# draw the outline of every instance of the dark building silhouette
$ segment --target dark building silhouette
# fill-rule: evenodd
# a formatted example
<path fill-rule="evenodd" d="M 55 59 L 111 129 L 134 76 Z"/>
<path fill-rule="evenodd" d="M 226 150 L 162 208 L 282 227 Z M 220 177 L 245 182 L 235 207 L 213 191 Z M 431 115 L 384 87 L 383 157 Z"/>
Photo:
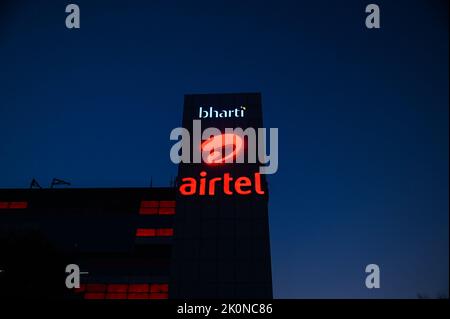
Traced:
<path fill-rule="evenodd" d="M 184 196 L 177 192 L 177 210 L 174 227 L 176 231 L 174 239 L 171 281 L 171 296 L 177 297 L 206 298 L 272 298 L 271 266 L 268 219 L 268 192 L 264 175 L 261 175 L 265 196 L 253 193 L 246 195 L 234 194 L 229 196 L 223 192 L 224 183 L 217 182 L 214 196 L 204 195 Z M 183 126 L 193 134 L 193 119 L 201 119 L 201 128 L 216 127 L 224 133 L 226 128 L 263 128 L 260 94 L 206 94 L 204 95 L 186 95 L 184 103 Z M 210 165 L 203 163 L 179 163 L 178 184 L 182 184 L 182 179 L 188 177 L 199 177 L 201 172 L 206 172 L 208 180 L 230 174 L 234 179 L 244 176 L 252 178 L 259 169 L 259 164 L 229 163 Z M 202 110 L 218 111 L 205 119 L 200 112 L 200 106 Z M 237 109 L 245 111 L 237 115 L 230 112 Z M 193 145 L 193 152 L 201 146 Z M 232 116 L 220 117 L 221 114 Z M 191 154 L 192 161 L 195 155 Z"/>
<path fill-rule="evenodd" d="M 260 186 L 264 194 L 253 193 L 226 195 L 223 176 L 228 173 L 234 184 L 239 177 L 255 178 L 259 164 L 224 163 L 211 165 L 203 163 L 180 163 L 175 187 L 166 188 L 115 188 L 93 189 L 60 188 L 44 189 L 0 189 L 0 297 L 100 299 L 230 298 L 272 298 L 271 266 L 268 221 L 268 189 L 264 175 L 260 176 Z M 240 127 L 263 127 L 260 94 L 185 95 L 183 126 L 192 132 L 192 120 L 199 118 L 199 107 L 206 108 L 215 116 L 201 119 L 203 128 L 213 126 L 220 129 Z M 184 178 L 193 178 L 200 183 L 202 171 L 209 179 L 222 177 L 222 181 L 215 183 L 215 194 L 182 195 L 179 189 Z M 68 290 L 65 285 L 65 267 L 69 264 L 78 264 L 82 272 L 80 289 Z"/>
<path fill-rule="evenodd" d="M 170 270 L 173 230 L 173 218 L 175 214 L 175 188 L 65 189 L 63 189 L 26 189 L 0 190 L 0 285 L 0 296 L 35 298 L 135 299 L 168 299 L 168 285 Z M 90 273 L 81 276 L 81 287 L 74 292 L 65 288 L 65 267 L 69 264 L 78 264 L 81 270 Z"/>

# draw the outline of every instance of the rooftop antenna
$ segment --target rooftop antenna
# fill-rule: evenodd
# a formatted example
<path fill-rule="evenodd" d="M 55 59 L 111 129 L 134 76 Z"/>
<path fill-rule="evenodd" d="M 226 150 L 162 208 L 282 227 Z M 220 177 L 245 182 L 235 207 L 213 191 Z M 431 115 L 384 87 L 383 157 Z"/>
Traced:
<path fill-rule="evenodd" d="M 70 186 L 72 184 L 69 182 L 65 181 L 61 179 L 56 178 L 52 178 L 54 179 L 52 180 L 50 188 L 53 188 L 54 186 L 61 185 L 66 185 Z"/>
<path fill-rule="evenodd" d="M 172 176 L 171 179 L 170 183 L 170 187 L 176 187 L 177 185 L 177 178 L 176 176 Z"/>
<path fill-rule="evenodd" d="M 42 189 L 42 188 L 38 182 L 35 178 L 33 178 L 30 184 L 30 189 L 36 188 L 37 189 Z"/>

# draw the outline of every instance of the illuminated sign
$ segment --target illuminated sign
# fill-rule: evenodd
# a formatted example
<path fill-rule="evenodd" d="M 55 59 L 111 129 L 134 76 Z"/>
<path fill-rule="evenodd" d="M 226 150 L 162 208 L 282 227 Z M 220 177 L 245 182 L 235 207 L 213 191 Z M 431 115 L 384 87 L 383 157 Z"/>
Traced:
<path fill-rule="evenodd" d="M 274 174 L 278 168 L 278 128 L 270 128 L 270 143 L 265 143 L 267 134 L 265 128 L 259 128 L 247 127 L 244 131 L 241 127 L 231 128 L 226 128 L 222 130 L 213 127 L 209 127 L 202 131 L 201 120 L 193 120 L 192 129 L 192 140 L 191 137 L 191 131 L 182 127 L 174 128 L 170 134 L 170 140 L 179 140 L 172 147 L 170 151 L 170 158 L 174 164 L 187 163 L 204 163 L 208 164 L 229 163 L 233 163 L 236 158 L 236 163 L 257 163 L 257 157 L 260 164 L 259 171 L 262 174 Z M 243 152 L 244 146 L 244 138 L 246 140 L 245 149 L 246 159 Z M 270 152 L 267 154 L 267 146 L 270 145 Z"/>
<path fill-rule="evenodd" d="M 206 153 L 206 156 L 202 156 L 206 164 L 215 164 L 229 162 L 233 159 L 242 151 L 244 142 L 242 137 L 236 134 L 228 133 L 224 133 L 226 134 L 216 135 L 205 141 L 201 145 L 201 149 L 202 153 Z"/>
<path fill-rule="evenodd" d="M 252 178 L 243 176 L 237 178 L 231 177 L 229 173 L 225 173 L 222 177 L 214 177 L 207 180 L 207 174 L 205 171 L 201 171 L 199 180 L 191 177 L 182 178 L 179 190 L 182 195 L 186 196 L 198 194 L 199 195 L 207 195 L 214 196 L 216 193 L 216 184 L 222 184 L 223 193 L 226 195 L 232 195 L 235 193 L 242 195 L 248 195 L 254 192 L 259 195 L 263 195 L 266 193 L 262 188 L 261 177 L 261 173 L 255 173 Z"/>
<path fill-rule="evenodd" d="M 244 113 L 246 109 L 246 107 L 242 106 L 240 106 L 230 110 L 221 109 L 223 110 L 217 110 L 213 107 L 211 107 L 203 109 L 203 107 L 199 107 L 199 117 L 200 119 L 205 118 L 230 118 L 234 117 L 236 118 L 240 118 L 244 117 Z"/>
<path fill-rule="evenodd" d="M 232 195 L 236 193 L 240 195 L 248 195 L 254 193 L 261 195 L 265 194 L 261 184 L 261 177 L 260 173 L 255 173 L 252 179 L 246 176 L 242 176 L 235 179 L 229 173 L 225 173 L 222 177 L 216 177 L 210 178 L 207 182 L 207 173 L 201 170 L 199 180 L 192 177 L 188 177 L 182 178 L 182 184 L 179 188 L 180 193 L 185 196 L 194 195 L 207 195 L 214 196 L 216 193 L 216 188 L 222 188 L 225 195 Z M 230 133 L 215 135 L 203 142 L 200 146 L 205 164 L 222 164 L 236 157 L 244 148 L 244 141 L 242 137 L 236 134 Z"/>
<path fill-rule="evenodd" d="M 278 168 L 278 128 L 265 129 L 262 125 L 262 120 L 259 94 L 245 95 L 237 95 L 221 95 L 217 98 L 200 96 L 185 96 L 185 110 L 183 118 L 183 127 L 174 128 L 170 134 L 170 140 L 177 141 L 170 150 L 170 159 L 175 164 L 180 164 L 177 186 L 179 193 L 183 196 L 266 195 L 266 180 L 262 175 L 275 173 Z M 180 165 L 182 164 L 200 164 L 198 165 Z"/>

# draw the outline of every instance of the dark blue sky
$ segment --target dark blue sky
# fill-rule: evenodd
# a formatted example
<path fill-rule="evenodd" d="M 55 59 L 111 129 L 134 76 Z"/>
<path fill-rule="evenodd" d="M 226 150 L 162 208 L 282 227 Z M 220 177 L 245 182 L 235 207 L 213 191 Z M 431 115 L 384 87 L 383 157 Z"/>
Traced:
<path fill-rule="evenodd" d="M 274 291 L 276 297 L 299 298 L 322 297 L 415 297 L 419 293 L 435 296 L 440 293 L 448 293 L 449 205 L 448 3 L 444 1 L 377 1 L 381 9 L 381 30 L 367 30 L 364 25 L 366 1 L 272 1 L 270 5 L 259 1 L 184 1 L 180 3 L 164 1 L 73 1 L 81 7 L 81 30 L 68 30 L 64 26 L 66 1 L 2 1 L 0 11 L 0 188 L 27 187 L 33 176 L 46 187 L 54 176 L 70 180 L 74 187 L 105 187 L 148 186 L 152 175 L 154 185 L 167 186 L 177 167 L 169 160 L 169 132 L 181 123 L 183 95 L 187 93 L 262 92 L 265 127 L 278 127 L 280 135 L 279 172 L 270 177 L 270 218 Z M 364 285 L 364 267 L 371 262 L 381 266 L 381 290 L 367 290 Z"/>

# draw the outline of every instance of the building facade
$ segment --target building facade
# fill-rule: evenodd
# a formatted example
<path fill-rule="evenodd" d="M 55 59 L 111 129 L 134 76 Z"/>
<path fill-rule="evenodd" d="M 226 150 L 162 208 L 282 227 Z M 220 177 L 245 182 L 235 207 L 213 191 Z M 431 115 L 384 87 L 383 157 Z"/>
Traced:
<path fill-rule="evenodd" d="M 268 211 L 268 188 L 266 178 L 258 173 L 259 163 L 180 163 L 175 186 L 167 188 L 121 188 L 87 189 L 66 188 L 50 189 L 0 189 L 0 297 L 98 299 L 239 298 L 272 298 L 272 290 Z M 262 128 L 261 94 L 246 94 L 185 95 L 182 126 L 194 135 L 193 120 L 198 120 L 203 127 L 214 127 L 224 133 L 226 128 Z M 76 289 L 67 289 L 65 282 L 67 275 L 65 269 L 68 264 L 77 264 L 81 270 L 81 287 Z M 186 180 L 198 183 L 198 188 L 185 193 L 182 188 Z M 190 157 L 194 160 L 194 150 L 203 146 L 193 143 Z M 248 148 L 248 142 L 245 138 L 240 148 L 245 152 Z M 235 143 L 233 151 L 238 150 Z"/>

